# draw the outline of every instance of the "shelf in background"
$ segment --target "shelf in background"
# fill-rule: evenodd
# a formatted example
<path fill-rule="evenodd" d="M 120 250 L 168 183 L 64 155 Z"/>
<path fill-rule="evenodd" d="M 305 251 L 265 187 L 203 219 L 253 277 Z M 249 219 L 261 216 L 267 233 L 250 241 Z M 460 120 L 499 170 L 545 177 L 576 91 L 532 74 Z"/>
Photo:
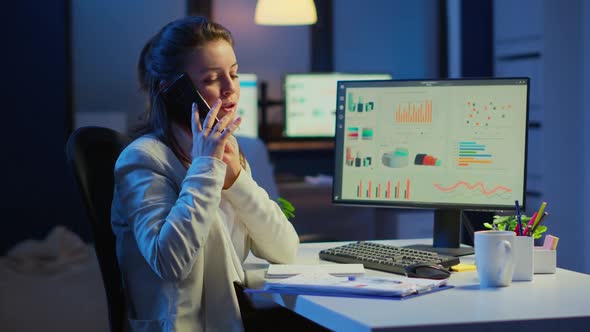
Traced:
<path fill-rule="evenodd" d="M 266 143 L 269 151 L 282 151 L 305 150 L 330 150 L 334 148 L 334 140 L 327 140 L 325 141 L 272 141 Z"/>

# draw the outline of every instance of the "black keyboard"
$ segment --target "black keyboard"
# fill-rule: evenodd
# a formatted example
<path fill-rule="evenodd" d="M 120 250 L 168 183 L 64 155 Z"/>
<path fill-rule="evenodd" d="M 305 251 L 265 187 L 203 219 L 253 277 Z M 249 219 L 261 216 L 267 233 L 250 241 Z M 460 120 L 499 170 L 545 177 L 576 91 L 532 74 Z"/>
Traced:
<path fill-rule="evenodd" d="M 362 241 L 358 242 L 330 248 L 320 251 L 319 255 L 320 259 L 342 263 L 361 263 L 366 268 L 384 271 L 404 275 L 406 266 L 422 263 L 437 264 L 447 268 L 459 264 L 460 260 L 456 257 L 441 255 L 435 252 L 400 247 L 396 246 Z"/>

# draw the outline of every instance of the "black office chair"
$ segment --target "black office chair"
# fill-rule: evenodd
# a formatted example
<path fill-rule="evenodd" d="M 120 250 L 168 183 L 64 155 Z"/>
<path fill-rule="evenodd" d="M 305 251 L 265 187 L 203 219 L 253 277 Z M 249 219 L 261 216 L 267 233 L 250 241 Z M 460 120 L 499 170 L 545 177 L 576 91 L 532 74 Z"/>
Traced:
<path fill-rule="evenodd" d="M 94 240 L 94 246 L 100 268 L 107 299 L 110 331 L 115 332 L 123 331 L 126 324 L 126 308 L 124 294 L 122 286 L 120 269 L 117 261 L 115 239 L 111 226 L 111 217 L 110 213 L 114 186 L 114 165 L 120 153 L 132 139 L 114 130 L 100 127 L 82 127 L 73 132 L 66 143 L 66 153 L 68 162 L 72 168 L 84 201 Z"/>

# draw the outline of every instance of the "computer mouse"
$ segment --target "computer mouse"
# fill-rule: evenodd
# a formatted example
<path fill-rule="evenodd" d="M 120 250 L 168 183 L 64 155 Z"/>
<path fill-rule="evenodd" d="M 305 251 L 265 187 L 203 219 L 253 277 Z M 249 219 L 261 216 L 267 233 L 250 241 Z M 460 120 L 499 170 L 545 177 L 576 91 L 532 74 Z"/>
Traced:
<path fill-rule="evenodd" d="M 405 268 L 405 272 L 407 277 L 418 278 L 433 279 L 437 279 L 437 280 L 449 278 L 451 273 L 447 269 L 440 265 L 424 263 L 419 263 L 417 264 L 409 265 Z"/>

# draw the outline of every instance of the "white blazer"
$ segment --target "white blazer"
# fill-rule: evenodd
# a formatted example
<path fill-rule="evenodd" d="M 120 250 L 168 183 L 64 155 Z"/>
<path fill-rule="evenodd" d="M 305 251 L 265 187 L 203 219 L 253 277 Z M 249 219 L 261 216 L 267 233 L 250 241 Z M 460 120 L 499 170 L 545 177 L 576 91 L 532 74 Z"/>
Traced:
<path fill-rule="evenodd" d="M 210 157 L 197 157 L 187 170 L 168 147 L 153 136 L 147 135 L 132 142 L 120 155 L 115 166 L 115 187 L 111 213 L 112 225 L 117 241 L 117 254 L 128 305 L 128 320 L 131 331 L 187 331 L 216 330 L 225 331 L 242 330 L 239 309 L 232 282 L 244 280 L 243 263 L 251 250 L 257 256 L 276 263 L 293 262 L 299 242 L 295 229 L 285 217 L 279 207 L 253 179 L 247 165 L 230 189 L 222 190 L 227 165 L 220 160 Z"/>

